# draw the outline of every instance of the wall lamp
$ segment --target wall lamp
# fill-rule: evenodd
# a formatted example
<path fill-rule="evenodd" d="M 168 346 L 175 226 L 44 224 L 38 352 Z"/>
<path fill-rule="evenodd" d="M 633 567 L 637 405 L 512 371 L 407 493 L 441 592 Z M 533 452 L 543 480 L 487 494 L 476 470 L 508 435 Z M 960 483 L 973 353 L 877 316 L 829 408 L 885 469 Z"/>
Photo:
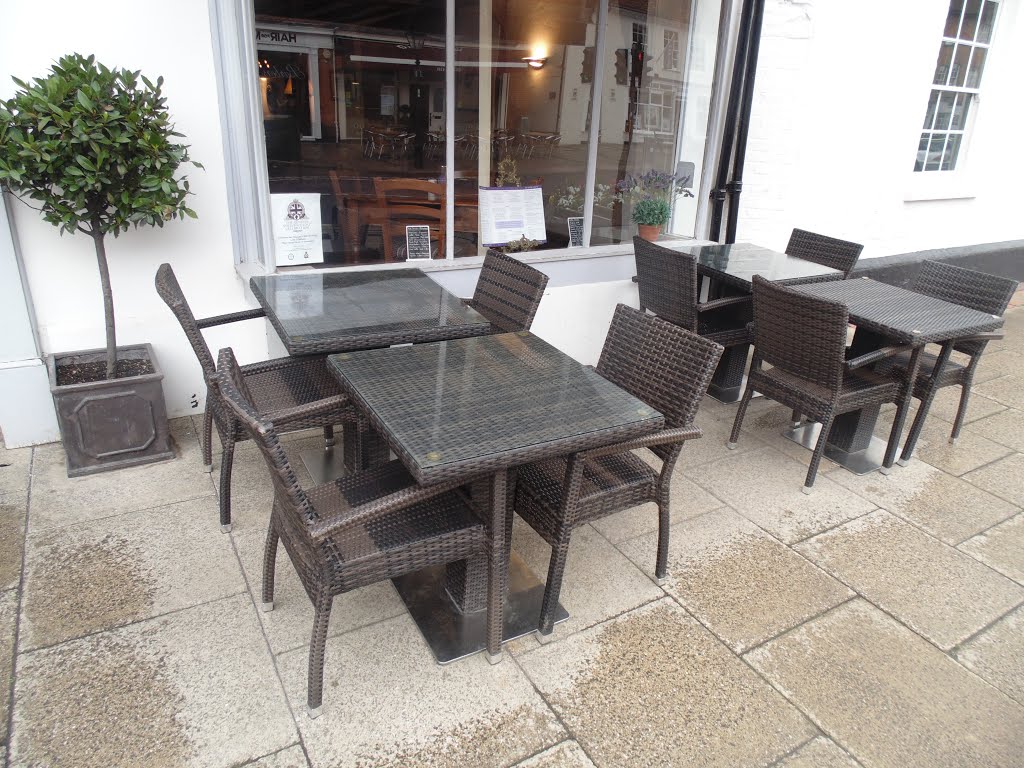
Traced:
<path fill-rule="evenodd" d="M 532 56 L 530 57 L 525 57 L 522 59 L 531 69 L 538 70 L 544 67 L 549 57 L 540 57 Z"/>

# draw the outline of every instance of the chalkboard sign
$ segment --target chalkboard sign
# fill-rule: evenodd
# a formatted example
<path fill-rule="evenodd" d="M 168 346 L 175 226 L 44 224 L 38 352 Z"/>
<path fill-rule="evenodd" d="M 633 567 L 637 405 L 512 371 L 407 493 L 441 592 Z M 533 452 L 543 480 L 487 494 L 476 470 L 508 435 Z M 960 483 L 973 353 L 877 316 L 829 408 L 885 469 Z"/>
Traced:
<path fill-rule="evenodd" d="M 431 256 L 430 228 L 429 225 L 406 225 L 406 234 L 407 260 L 429 260 Z"/>
<path fill-rule="evenodd" d="M 584 223 L 584 217 L 570 217 L 567 219 L 571 247 L 579 247 L 583 246 Z"/>

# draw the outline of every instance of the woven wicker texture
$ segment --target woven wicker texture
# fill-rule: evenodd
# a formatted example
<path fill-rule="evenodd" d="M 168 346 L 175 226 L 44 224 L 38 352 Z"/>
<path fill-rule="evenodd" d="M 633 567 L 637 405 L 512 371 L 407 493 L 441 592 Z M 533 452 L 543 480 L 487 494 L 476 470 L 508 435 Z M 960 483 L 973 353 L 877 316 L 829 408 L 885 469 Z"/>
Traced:
<path fill-rule="evenodd" d="M 290 353 L 294 355 L 324 354 L 400 344 L 436 341 L 492 333 L 493 329 L 487 319 L 417 269 L 333 272 L 317 274 L 259 276 L 249 279 L 252 290 Z"/>
<path fill-rule="evenodd" d="M 279 422 L 279 431 L 293 431 L 317 427 L 324 428 L 327 440 L 333 440 L 333 425 L 356 423 L 356 416 L 327 367 L 324 357 L 312 358 L 286 358 L 251 364 L 240 369 L 243 380 L 240 384 L 260 412 L 284 411 L 329 397 L 335 397 L 334 407 L 317 413 L 293 415 Z M 235 443 L 248 438 L 248 434 L 225 406 L 218 392 L 218 380 L 212 356 L 200 328 L 264 316 L 263 310 L 253 310 L 197 321 L 192 312 L 170 265 L 164 264 L 158 268 L 155 282 L 157 291 L 176 316 L 198 359 L 207 385 L 206 409 L 202 439 L 204 463 L 209 467 L 212 463 L 212 425 L 216 424 L 222 446 L 221 477 L 219 492 L 220 522 L 225 528 L 231 525 L 231 476 Z"/>
<path fill-rule="evenodd" d="M 429 567 L 481 556 L 489 562 L 488 651 L 494 656 L 501 651 L 502 591 L 507 571 L 504 542 L 505 519 L 480 519 L 455 481 L 426 488 L 419 486 L 397 460 L 305 491 L 299 485 L 278 438 L 275 425 L 258 412 L 243 390 L 245 379 L 229 349 L 219 354 L 219 384 L 228 408 L 258 446 L 265 460 L 276 491 L 265 549 L 263 576 L 263 601 L 266 606 L 273 603 L 277 544 L 281 541 L 316 611 L 309 654 L 307 703 L 312 711 L 321 705 L 325 643 L 333 598 L 352 589 Z M 322 406 L 313 402 L 306 407 L 311 413 Z"/>
<path fill-rule="evenodd" d="M 805 480 L 805 488 L 813 486 L 827 438 L 836 416 L 879 404 L 896 402 L 899 406 L 885 459 L 885 467 L 891 467 L 909 400 L 908 387 L 902 372 L 879 373 L 867 368 L 848 369 L 845 357 L 846 339 L 850 313 L 840 301 L 806 296 L 805 289 L 789 288 L 755 277 L 754 282 L 754 353 L 747 384 L 730 435 L 731 446 L 738 441 L 743 420 L 752 395 L 756 391 L 793 409 L 794 414 L 804 414 L 823 425 Z"/>
<path fill-rule="evenodd" d="M 848 278 L 855 266 L 863 250 L 863 245 L 794 228 L 784 253 L 792 256 L 839 270 Z"/>
<path fill-rule="evenodd" d="M 823 281 L 841 280 L 844 276 L 842 272 L 836 269 L 748 243 L 737 243 L 702 246 L 687 246 L 678 251 L 696 257 L 698 272 L 746 293 L 751 292 L 751 278 L 756 275 L 781 284 L 792 285 Z"/>
<path fill-rule="evenodd" d="M 647 502 L 656 502 L 659 512 L 659 539 L 655 570 L 659 579 L 666 575 L 670 512 L 669 483 L 684 441 L 701 436 L 692 423 L 724 347 L 677 326 L 620 304 L 616 308 L 597 368 L 598 374 L 665 414 L 665 429 L 645 437 L 598 449 L 529 464 L 517 472 L 515 511 L 551 545 L 552 551 L 543 606 L 538 628 L 543 635 L 551 632 L 572 531 L 584 523 Z M 646 446 L 662 459 L 662 470 L 658 472 L 631 451 Z"/>
<path fill-rule="evenodd" d="M 548 282 L 548 276 L 536 269 L 512 257 L 493 250 L 488 250 L 471 300 L 468 304 L 489 320 L 494 328 L 504 332 L 525 331 L 530 329 Z"/>

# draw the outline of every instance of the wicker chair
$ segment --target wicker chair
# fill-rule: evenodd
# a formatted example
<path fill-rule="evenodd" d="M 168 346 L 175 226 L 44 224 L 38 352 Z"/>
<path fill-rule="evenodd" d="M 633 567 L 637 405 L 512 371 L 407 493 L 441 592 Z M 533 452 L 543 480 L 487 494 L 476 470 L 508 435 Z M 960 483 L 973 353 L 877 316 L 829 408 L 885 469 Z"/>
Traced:
<path fill-rule="evenodd" d="M 735 448 L 746 411 L 754 392 L 760 392 L 823 425 L 808 469 L 803 492 L 809 493 L 814 483 L 827 438 L 836 417 L 842 414 L 883 403 L 897 403 L 899 408 L 884 460 L 884 472 L 891 468 L 909 400 L 906 378 L 898 372 L 882 374 L 866 367 L 911 350 L 908 346 L 882 348 L 846 361 L 845 354 L 849 320 L 847 307 L 839 302 L 814 298 L 756 276 L 753 280 L 754 314 L 754 351 L 748 380 L 727 445 L 731 449 Z M 763 363 L 773 366 L 765 370 Z"/>
<path fill-rule="evenodd" d="M 725 347 L 749 343 L 748 323 L 752 320 L 750 295 L 730 296 L 701 303 L 698 299 L 698 280 L 695 257 L 687 254 L 671 250 L 635 236 L 634 244 L 640 311 L 649 310 L 662 319 L 705 337 Z"/>
<path fill-rule="evenodd" d="M 548 276 L 536 269 L 512 257 L 493 250 L 487 251 L 473 297 L 465 302 L 488 319 L 495 328 L 502 332 L 526 331 L 530 329 L 548 282 Z"/>
<path fill-rule="evenodd" d="M 900 461 L 905 464 L 910 459 L 937 391 L 943 387 L 961 386 L 961 393 L 959 405 L 950 436 L 951 444 L 958 438 L 965 418 L 972 382 L 980 359 L 989 341 L 1002 338 L 1002 332 L 994 332 L 957 340 L 952 344 L 944 345 L 938 355 L 925 351 L 920 355 L 919 370 L 912 393 L 921 403 L 905 443 Z M 949 264 L 926 260 L 922 264 L 913 286 L 916 292 L 994 315 L 1003 315 L 1018 285 L 1017 281 Z M 892 359 L 890 364 L 905 371 L 909 368 L 909 355 L 902 355 Z M 956 361 L 950 356 L 954 351 L 967 357 Z"/>
<path fill-rule="evenodd" d="M 228 348 L 219 352 L 217 384 L 225 405 L 258 446 L 268 466 L 275 493 L 264 553 L 262 595 L 263 611 L 273 610 L 277 545 L 281 541 L 315 610 L 309 654 L 307 700 L 310 718 L 320 715 L 326 637 L 334 597 L 357 588 L 433 566 L 479 557 L 488 559 L 487 652 L 492 664 L 501 661 L 502 603 L 507 567 L 503 545 L 488 532 L 504 528 L 504 520 L 482 520 L 458 487 L 466 481 L 461 479 L 420 487 L 397 460 L 306 490 L 300 487 L 281 444 L 273 421 L 256 410 L 248 390 L 248 380 Z M 337 406 L 333 398 L 296 407 L 308 418 L 333 412 Z"/>
<path fill-rule="evenodd" d="M 669 533 L 671 475 L 685 441 L 702 436 L 693 421 L 724 347 L 665 321 L 619 304 L 615 311 L 597 367 L 596 372 L 664 414 L 665 429 L 637 439 L 521 467 L 517 474 L 514 510 L 551 545 L 552 551 L 538 631 L 541 641 L 548 639 L 552 631 L 572 530 L 588 522 L 650 501 L 658 504 L 659 534 L 655 573 L 659 581 L 666 576 Z M 663 461 L 660 473 L 631 451 L 647 447 Z"/>
<path fill-rule="evenodd" d="M 786 254 L 842 271 L 848 279 L 863 250 L 863 245 L 826 236 L 794 228 L 785 251 Z"/>
<path fill-rule="evenodd" d="M 336 380 L 327 368 L 325 357 L 309 358 L 282 358 L 243 366 L 242 371 L 257 406 L 263 412 L 281 412 L 289 417 L 276 419 L 279 431 L 293 431 L 317 427 L 323 428 L 327 447 L 334 444 L 333 425 L 358 422 L 356 413 L 342 393 Z M 214 361 L 201 330 L 219 325 L 262 317 L 266 314 L 260 308 L 198 320 L 194 316 L 170 265 L 165 263 L 158 268 L 155 282 L 158 293 L 176 316 L 198 359 L 207 387 L 202 443 L 203 459 L 207 472 L 212 471 L 212 425 L 216 424 L 222 447 L 219 498 L 221 529 L 226 532 L 231 530 L 231 475 L 235 444 L 248 436 L 239 423 L 224 406 L 216 390 L 216 370 Z M 310 416 L 289 413 L 298 405 L 333 397 L 335 409 Z M 359 448 L 346 442 L 345 450 L 348 455 Z"/>

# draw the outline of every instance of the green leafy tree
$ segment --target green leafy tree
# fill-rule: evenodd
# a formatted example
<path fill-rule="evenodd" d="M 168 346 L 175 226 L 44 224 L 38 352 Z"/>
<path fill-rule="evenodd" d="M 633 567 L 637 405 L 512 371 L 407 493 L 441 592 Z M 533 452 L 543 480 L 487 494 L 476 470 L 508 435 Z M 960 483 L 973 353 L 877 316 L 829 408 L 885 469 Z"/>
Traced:
<path fill-rule="evenodd" d="M 182 135 L 174 131 L 162 93 L 163 77 L 153 83 L 138 72 L 108 69 L 91 57 L 73 54 L 60 58 L 46 78 L 35 78 L 30 84 L 14 78 L 19 90 L 12 99 L 0 103 L 0 184 L 22 199 L 36 200 L 44 219 L 66 233 L 82 232 L 93 238 L 103 293 L 106 332 L 107 378 L 116 376 L 116 336 L 112 294 L 104 241 L 107 234 L 117 236 L 131 226 L 162 225 L 168 220 L 197 216 L 186 204 L 190 188 L 186 177 L 175 178 L 182 165 L 203 166 L 190 160 L 187 145 L 175 142 Z"/>

